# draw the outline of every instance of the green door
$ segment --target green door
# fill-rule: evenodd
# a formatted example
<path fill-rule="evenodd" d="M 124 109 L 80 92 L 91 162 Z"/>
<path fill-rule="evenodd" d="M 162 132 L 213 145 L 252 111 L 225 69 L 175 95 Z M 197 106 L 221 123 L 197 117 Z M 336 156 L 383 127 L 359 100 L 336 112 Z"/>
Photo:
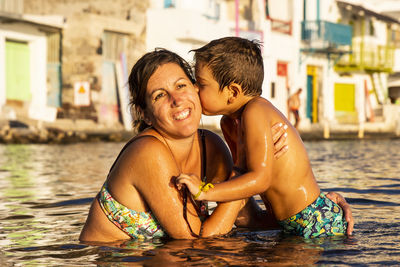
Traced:
<path fill-rule="evenodd" d="M 29 47 L 27 43 L 11 41 L 6 41 L 6 98 L 10 100 L 14 100 L 27 101 L 31 99 L 30 80 L 30 54 Z"/>

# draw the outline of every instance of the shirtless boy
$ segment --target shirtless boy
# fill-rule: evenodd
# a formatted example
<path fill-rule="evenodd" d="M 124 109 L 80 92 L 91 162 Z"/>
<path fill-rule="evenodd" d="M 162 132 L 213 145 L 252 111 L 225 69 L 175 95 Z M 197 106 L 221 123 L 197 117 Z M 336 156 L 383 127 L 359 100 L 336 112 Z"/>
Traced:
<path fill-rule="evenodd" d="M 260 45 L 253 41 L 236 37 L 227 37 L 212 41 L 208 44 L 194 51 L 196 64 L 195 69 L 196 80 L 203 109 L 204 115 L 222 115 L 221 126 L 224 136 L 231 150 L 235 165 L 245 172 L 228 181 L 213 185 L 205 185 L 194 175 L 181 174 L 176 181 L 178 188 L 185 183 L 195 199 L 221 202 L 247 198 L 259 193 L 266 206 L 271 206 L 278 223 L 286 233 L 302 236 L 306 238 L 338 235 L 342 235 L 346 233 L 347 224 L 341 208 L 329 199 L 321 192 L 314 176 L 306 150 L 298 133 L 282 113 L 267 100 L 261 97 L 262 84 L 264 72 Z M 287 140 L 289 151 L 278 159 L 274 159 L 274 150 L 270 127 L 276 123 L 283 123 L 289 126 Z M 347 233 L 351 234 L 351 228 Z"/>

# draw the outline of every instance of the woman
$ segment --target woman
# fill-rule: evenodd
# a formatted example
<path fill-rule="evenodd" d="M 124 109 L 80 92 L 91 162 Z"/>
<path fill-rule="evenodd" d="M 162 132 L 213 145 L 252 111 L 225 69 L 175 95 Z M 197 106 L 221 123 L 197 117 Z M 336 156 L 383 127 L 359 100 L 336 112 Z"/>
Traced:
<path fill-rule="evenodd" d="M 180 193 L 175 187 L 174 179 L 181 173 L 193 173 L 203 178 L 206 183 L 216 183 L 229 179 L 232 169 L 232 160 L 228 149 L 220 137 L 210 131 L 198 129 L 201 115 L 201 107 L 190 66 L 178 55 L 166 50 L 157 50 L 144 55 L 133 67 L 129 79 L 131 98 L 131 109 L 137 113 L 137 124 L 140 133 L 126 144 L 115 161 L 101 190 L 92 203 L 86 223 L 80 235 L 80 241 L 90 241 L 107 242 L 132 238 L 144 239 L 167 236 L 177 239 L 193 239 L 199 236 L 206 237 L 228 233 L 231 229 L 240 211 L 246 204 L 246 200 L 241 200 L 219 204 L 208 218 L 204 203 L 196 202 Z M 245 210 L 237 223 L 242 226 L 250 226 L 255 221 L 246 219 L 246 215 L 264 216 L 251 209 L 253 202 L 249 202 L 250 209 Z M 282 135 L 283 128 L 277 126 L 277 136 Z M 287 149 L 280 143 L 279 146 L 284 148 L 278 154 Z"/>

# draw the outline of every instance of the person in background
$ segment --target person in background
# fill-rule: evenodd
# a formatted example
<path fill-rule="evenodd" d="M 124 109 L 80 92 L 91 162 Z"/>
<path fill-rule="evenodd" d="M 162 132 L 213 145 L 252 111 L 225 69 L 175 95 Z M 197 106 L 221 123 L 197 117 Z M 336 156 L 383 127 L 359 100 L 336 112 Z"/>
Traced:
<path fill-rule="evenodd" d="M 293 114 L 295 119 L 295 123 L 294 126 L 297 130 L 300 122 L 299 108 L 300 110 L 300 95 L 302 91 L 302 90 L 300 87 L 296 92 L 289 97 L 287 102 L 289 111 L 288 117 L 289 116 L 290 118 L 290 114 Z"/>

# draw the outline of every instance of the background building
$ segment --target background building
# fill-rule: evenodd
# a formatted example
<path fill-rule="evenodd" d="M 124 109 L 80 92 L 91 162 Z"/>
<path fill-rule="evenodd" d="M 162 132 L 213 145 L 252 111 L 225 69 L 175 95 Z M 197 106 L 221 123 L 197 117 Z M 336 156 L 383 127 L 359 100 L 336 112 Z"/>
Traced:
<path fill-rule="evenodd" d="M 330 131 L 358 131 L 362 137 L 364 129 L 392 130 L 398 128 L 400 133 L 400 115 L 399 106 L 395 104 L 400 96 L 400 24 L 396 16 L 400 15 L 400 7 L 391 1 L 323 0 L 173 0 L 116 0 L 111 4 L 105 0 L 34 0 L 1 0 L 0 6 L 0 119 L 21 121 L 31 125 L 39 125 L 43 122 L 73 127 L 76 122 L 86 122 L 88 128 L 100 128 L 117 130 L 131 130 L 131 121 L 128 106 L 128 91 L 126 83 L 130 68 L 143 53 L 161 47 L 175 51 L 191 63 L 193 54 L 188 51 L 204 45 L 214 39 L 227 36 L 237 36 L 262 41 L 265 72 L 262 96 L 268 99 L 284 114 L 288 116 L 287 100 L 290 94 L 302 87 L 299 131 L 303 132 L 324 131 L 327 137 Z M 218 129 L 220 116 L 203 116 L 202 122 L 204 126 Z"/>
<path fill-rule="evenodd" d="M 126 128 L 131 128 L 127 108 L 121 109 L 120 101 L 126 101 L 126 85 L 128 69 L 145 50 L 146 18 L 147 1 L 137 0 L 111 2 L 103 0 L 64 1 L 48 0 L 37 1 L 29 0 L 5 0 L 0 2 L 0 53 L 5 55 L 0 62 L 0 75 L 5 78 L 0 79 L 0 105 L 3 115 L 11 119 L 18 113 L 18 119 L 28 121 L 32 119 L 61 122 L 64 118 L 75 120 L 90 120 L 106 127 L 120 126 L 125 122 Z"/>

